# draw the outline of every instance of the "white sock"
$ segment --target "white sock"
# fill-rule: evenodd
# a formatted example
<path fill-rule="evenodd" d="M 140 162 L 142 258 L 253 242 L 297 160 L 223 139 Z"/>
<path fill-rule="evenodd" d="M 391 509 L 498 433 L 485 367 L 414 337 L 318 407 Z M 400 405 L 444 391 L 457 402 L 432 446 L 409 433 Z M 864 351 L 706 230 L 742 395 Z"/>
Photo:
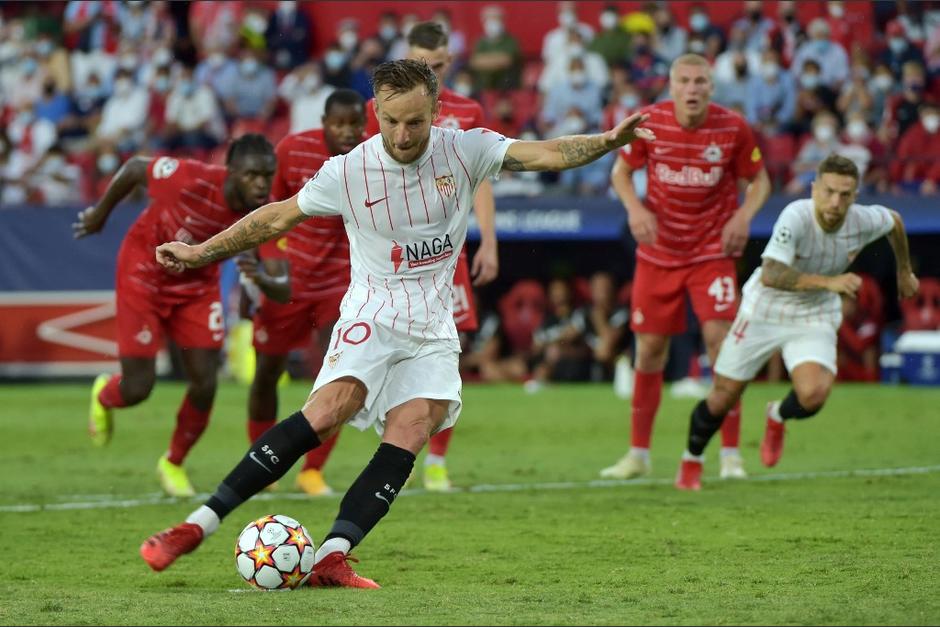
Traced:
<path fill-rule="evenodd" d="M 630 450 L 630 454 L 636 457 L 638 457 L 645 461 L 649 462 L 650 453 L 648 448 L 633 447 L 631 446 Z"/>
<path fill-rule="evenodd" d="M 432 465 L 445 465 L 445 458 L 444 456 L 428 453 L 425 458 L 424 463 L 425 466 Z"/>
<path fill-rule="evenodd" d="M 315 556 L 315 564 L 320 562 L 323 558 L 333 552 L 340 551 L 344 554 L 348 554 L 351 549 L 351 545 L 350 541 L 344 538 L 337 537 L 326 540 L 317 550 Z"/>
<path fill-rule="evenodd" d="M 720 454 L 721 458 L 732 456 L 740 456 L 739 451 L 737 447 L 721 447 Z"/>
<path fill-rule="evenodd" d="M 215 532 L 220 527 L 220 518 L 215 512 L 206 505 L 202 505 L 188 516 L 185 522 L 190 523 L 195 523 L 201 527 L 205 537 Z"/>
<path fill-rule="evenodd" d="M 776 422 L 783 423 L 784 421 L 783 417 L 779 414 L 780 401 L 775 401 L 771 403 L 769 415 L 768 417 Z"/>
<path fill-rule="evenodd" d="M 704 463 L 704 458 L 705 460 L 704 454 L 700 455 L 695 455 L 691 454 L 688 450 L 684 450 L 682 457 L 682 461 L 695 461 L 699 463 Z"/>

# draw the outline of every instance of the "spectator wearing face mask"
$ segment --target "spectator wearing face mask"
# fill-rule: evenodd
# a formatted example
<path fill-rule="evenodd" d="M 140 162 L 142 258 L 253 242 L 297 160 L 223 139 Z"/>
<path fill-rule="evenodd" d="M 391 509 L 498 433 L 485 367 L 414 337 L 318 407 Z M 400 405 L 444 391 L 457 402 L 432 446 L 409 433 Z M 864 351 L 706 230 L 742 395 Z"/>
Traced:
<path fill-rule="evenodd" d="M 895 77 L 901 76 L 905 64 L 913 61 L 924 67 L 926 62 L 920 49 L 908 40 L 904 28 L 898 20 L 893 20 L 887 24 L 885 29 L 886 47 L 878 57 L 878 61 L 888 66 Z"/>
<path fill-rule="evenodd" d="M 60 46 L 50 34 L 43 33 L 38 36 L 33 49 L 41 70 L 46 76 L 54 81 L 59 92 L 66 94 L 71 90 L 72 81 L 68 54 L 64 48 Z"/>
<path fill-rule="evenodd" d="M 224 137 L 225 129 L 223 117 L 214 94 L 208 86 L 196 83 L 192 68 L 183 66 L 180 70 L 167 102 L 166 114 L 165 147 L 171 150 L 188 150 L 193 149 L 208 150 L 218 145 Z"/>
<path fill-rule="evenodd" d="M 384 55 L 391 60 L 388 56 L 393 46 L 400 38 L 399 21 L 398 14 L 393 11 L 385 11 L 380 15 L 376 36 L 377 40 L 382 43 Z"/>
<path fill-rule="evenodd" d="M 485 6 L 481 11 L 484 33 L 477 41 L 469 61 L 469 66 L 474 74 L 478 88 L 483 90 L 494 89 L 514 89 L 520 86 L 522 55 L 518 40 L 506 31 L 502 8 L 497 5 Z"/>
<path fill-rule="evenodd" d="M 266 121 L 272 116 L 276 102 L 276 83 L 274 71 L 260 61 L 264 53 L 251 49 L 246 49 L 241 52 L 238 70 L 227 85 L 223 85 L 220 95 L 226 115 L 231 119 L 246 119 Z"/>
<path fill-rule="evenodd" d="M 194 78 L 198 84 L 208 84 L 218 98 L 226 90 L 227 86 L 235 82 L 238 72 L 238 62 L 227 54 L 223 49 L 215 48 L 210 48 L 204 58 L 196 66 Z"/>
<path fill-rule="evenodd" d="M 119 152 L 131 152 L 140 148 L 144 139 L 143 132 L 149 108 L 149 95 L 146 89 L 135 84 L 132 71 L 121 69 L 116 73 L 112 94 L 103 107 L 100 123 L 95 130 L 96 142 L 115 145 Z"/>
<path fill-rule="evenodd" d="M 744 33 L 744 48 L 758 54 L 762 51 L 767 35 L 774 26 L 773 20 L 763 14 L 763 3 L 759 0 L 747 0 L 744 4 L 744 15 L 733 23 L 732 28 Z"/>
<path fill-rule="evenodd" d="M 732 60 L 734 72 L 730 79 L 715 80 L 715 90 L 713 98 L 717 103 L 743 112 L 746 111 L 746 102 L 750 96 L 749 91 L 752 77 L 749 71 L 747 59 L 742 51 L 735 51 Z"/>
<path fill-rule="evenodd" d="M 793 118 L 796 107 L 796 87 L 791 73 L 781 66 L 777 51 L 770 49 L 764 52 L 759 71 L 749 79 L 745 103 L 745 115 L 750 125 L 766 135 L 774 135 L 784 130 Z"/>
<path fill-rule="evenodd" d="M 611 72 L 611 87 L 608 97 L 608 101 L 602 113 L 601 130 L 609 130 L 613 128 L 621 121 L 638 110 L 647 103 L 642 100 L 640 92 L 631 81 L 629 73 L 625 67 L 614 67 Z"/>
<path fill-rule="evenodd" d="M 538 81 L 538 89 L 544 93 L 551 91 L 555 85 L 565 81 L 572 58 L 580 58 L 583 62 L 583 66 L 589 80 L 603 90 L 609 83 L 609 69 L 604 59 L 600 54 L 586 50 L 580 31 L 573 29 L 568 32 L 568 39 L 565 43 L 562 50 L 553 56 L 551 61 L 546 64 Z"/>
<path fill-rule="evenodd" d="M 657 55 L 669 63 L 687 51 L 688 31 L 675 23 L 675 19 L 668 5 L 664 3 L 657 7 L 653 14 L 657 36 L 654 48 Z"/>
<path fill-rule="evenodd" d="M 83 149 L 89 135 L 98 124 L 105 103 L 108 97 L 108 93 L 100 78 L 97 74 L 91 74 L 82 88 L 74 90 L 70 100 L 71 107 L 70 112 L 58 125 L 60 139 L 64 142 L 69 149 Z"/>
<path fill-rule="evenodd" d="M 937 193 L 940 182 L 940 106 L 934 103 L 923 103 L 919 109 L 919 118 L 904 133 L 901 137 L 896 150 L 891 169 L 892 182 L 905 191 L 919 193 L 923 195 L 933 195 Z"/>
<path fill-rule="evenodd" d="M 867 159 L 868 166 L 865 175 L 860 181 L 861 186 L 866 189 L 872 189 L 880 193 L 886 193 L 888 189 L 888 154 L 885 146 L 878 138 L 869 123 L 864 113 L 860 111 L 855 111 L 848 114 L 841 139 L 847 150 L 853 150 Z"/>
<path fill-rule="evenodd" d="M 911 125 L 917 121 L 920 107 L 925 101 L 926 78 L 924 68 L 916 62 L 908 62 L 903 66 L 902 71 L 901 91 L 889 99 L 885 107 L 884 116 L 882 123 L 883 128 L 880 132 L 886 141 L 893 142 L 902 136 Z"/>
<path fill-rule="evenodd" d="M 839 140 L 838 120 L 834 114 L 828 111 L 822 111 L 814 116 L 812 124 L 812 137 L 803 144 L 793 164 L 793 170 L 794 176 L 785 188 L 786 193 L 793 195 L 801 194 L 808 190 L 811 182 L 815 179 L 817 167 L 825 158 L 834 153 L 842 154 L 843 146 Z"/>
<path fill-rule="evenodd" d="M 57 135 L 55 125 L 47 120 L 37 118 L 30 103 L 23 103 L 6 126 L 6 139 L 10 143 L 4 168 L 5 183 L 3 187 L 3 203 L 24 203 L 27 198 L 27 189 L 24 182 L 28 174 L 40 162 L 52 145 L 56 143 Z"/>
<path fill-rule="evenodd" d="M 689 18 L 689 40 L 688 51 L 705 57 L 714 60 L 725 47 L 725 35 L 721 28 L 711 22 L 706 3 L 696 3 L 691 6 Z M 692 40 L 701 41 L 701 49 L 697 46 L 693 49 Z"/>
<path fill-rule="evenodd" d="M 267 44 L 271 60 L 275 68 L 282 70 L 292 70 L 306 61 L 313 40 L 310 19 L 306 12 L 298 9 L 297 2 L 292 0 L 282 0 L 277 3 L 277 8 L 272 14 L 267 24 L 264 37 Z"/>
<path fill-rule="evenodd" d="M 630 77 L 631 81 L 641 92 L 643 99 L 651 102 L 657 99 L 664 89 L 668 79 L 669 65 L 656 54 L 651 45 L 651 36 L 643 32 L 638 32 L 633 35 L 632 43 L 633 53 L 629 65 Z"/>
<path fill-rule="evenodd" d="M 621 27 L 619 9 L 614 5 L 609 5 L 604 8 L 599 17 L 599 23 L 600 29 L 588 45 L 588 50 L 602 56 L 608 66 L 613 67 L 626 61 L 630 51 L 630 35 Z"/>
<path fill-rule="evenodd" d="M 48 120 L 57 126 L 71 113 L 71 103 L 69 98 L 66 94 L 59 91 L 55 81 L 48 75 L 43 84 L 41 94 L 34 104 L 34 110 L 37 117 Z"/>
<path fill-rule="evenodd" d="M 577 57 L 570 60 L 567 75 L 548 92 L 542 112 L 543 127 L 547 129 L 546 136 L 553 137 L 568 134 L 580 134 L 598 128 L 602 111 L 602 90 L 597 84 L 592 82 L 586 71 L 583 59 Z M 565 120 L 572 110 L 579 111 L 577 123 L 572 119 Z M 579 126 L 578 130 L 571 132 L 575 126 Z"/>
<path fill-rule="evenodd" d="M 236 46 L 239 28 L 243 21 L 245 13 L 245 3 L 240 0 L 230 1 L 190 2 L 188 16 L 190 37 L 200 52 L 217 51 L 228 53 Z"/>
<path fill-rule="evenodd" d="M 300 66 L 284 77 L 278 89 L 278 95 L 290 106 L 290 133 L 294 133 L 322 128 L 322 119 L 325 109 L 326 100 L 336 88 L 323 82 L 321 67 L 317 63 L 311 62 Z"/>
<path fill-rule="evenodd" d="M 149 138 L 151 144 L 160 145 L 160 139 L 165 135 L 167 102 L 172 88 L 172 80 L 170 74 L 170 64 L 155 67 L 149 82 L 149 108 L 145 130 L 145 136 Z"/>
<path fill-rule="evenodd" d="M 820 65 L 815 61 L 809 58 L 804 64 L 799 72 L 797 80 L 798 89 L 795 113 L 789 129 L 794 135 L 801 135 L 811 130 L 812 122 L 815 115 L 823 111 L 834 112 L 837 95 L 833 89 L 822 83 L 821 78 Z"/>
<path fill-rule="evenodd" d="M 67 161 L 65 152 L 60 144 L 56 143 L 52 145 L 41 160 L 29 174 L 29 201 L 51 206 L 57 206 L 70 204 L 76 202 L 75 191 L 79 186 L 81 171 L 78 166 Z"/>
<path fill-rule="evenodd" d="M 324 82 L 334 87 L 348 87 L 350 83 L 351 72 L 349 66 L 349 61 L 351 60 L 337 42 L 328 47 L 323 56 L 323 76 Z"/>
<path fill-rule="evenodd" d="M 808 28 L 809 39 L 798 47 L 793 59 L 793 67 L 803 67 L 807 60 L 814 60 L 820 67 L 820 79 L 821 83 L 837 91 L 849 76 L 849 60 L 845 49 L 839 44 L 832 41 L 828 24 L 823 18 L 816 18 L 810 24 Z"/>
<path fill-rule="evenodd" d="M 349 64 L 351 74 L 350 78 L 349 87 L 362 95 L 365 101 L 372 97 L 373 93 L 371 78 L 374 68 L 384 60 L 384 48 L 378 38 L 368 38 L 362 42 L 357 53 Z"/>
<path fill-rule="evenodd" d="M 547 64 L 552 63 L 557 55 L 563 54 L 568 37 L 569 32 L 573 30 L 579 33 L 583 42 L 589 42 L 593 39 L 594 33 L 593 29 L 587 24 L 579 21 L 575 2 L 565 1 L 557 3 L 557 12 L 558 26 L 547 33 L 543 39 L 541 58 Z"/>
<path fill-rule="evenodd" d="M 864 64 L 857 64 L 852 67 L 850 80 L 844 83 L 836 103 L 836 109 L 843 117 L 854 112 L 860 112 L 867 117 L 872 115 L 874 100 L 868 86 L 869 70 Z"/>
<path fill-rule="evenodd" d="M 780 57 L 783 66 L 790 68 L 796 51 L 797 42 L 805 39 L 805 34 L 796 14 L 796 3 L 792 0 L 780 0 L 777 4 L 777 17 L 775 21 L 775 27 L 768 34 L 768 47 L 776 49 Z"/>
<path fill-rule="evenodd" d="M 747 49 L 745 45 L 746 37 L 744 31 L 738 28 L 733 28 L 730 33 L 727 49 L 719 54 L 715 59 L 713 70 L 713 79 L 716 85 L 721 82 L 730 82 L 736 79 L 737 70 L 735 66 L 737 60 L 742 54 L 746 60 L 748 74 L 755 74 L 759 69 L 761 58 L 761 52 Z"/>
<path fill-rule="evenodd" d="M 870 114 L 869 121 L 873 123 L 880 123 L 884 118 L 887 105 L 889 101 L 898 91 L 898 85 L 889 67 L 881 62 L 875 65 L 871 76 L 867 82 L 867 92 L 870 96 L 872 101 L 872 108 Z"/>

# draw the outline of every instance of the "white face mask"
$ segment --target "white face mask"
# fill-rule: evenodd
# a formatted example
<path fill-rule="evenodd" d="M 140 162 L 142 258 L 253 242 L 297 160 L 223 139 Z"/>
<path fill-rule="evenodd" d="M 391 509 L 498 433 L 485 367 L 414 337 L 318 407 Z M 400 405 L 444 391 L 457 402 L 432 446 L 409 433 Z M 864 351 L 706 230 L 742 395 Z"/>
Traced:
<path fill-rule="evenodd" d="M 386 42 L 393 40 L 397 34 L 397 30 L 394 25 L 388 24 L 389 25 L 382 26 L 379 32 L 379 35 L 382 40 Z"/>
<path fill-rule="evenodd" d="M 579 116 L 573 115 L 566 117 L 562 123 L 565 134 L 579 134 L 584 132 L 587 128 L 585 120 Z"/>
<path fill-rule="evenodd" d="M 703 13 L 693 13 L 690 18 L 690 26 L 693 31 L 700 32 L 705 30 L 709 24 L 709 17 Z"/>
<path fill-rule="evenodd" d="M 839 19 L 843 17 L 845 13 L 845 9 L 843 5 L 839 4 L 830 4 L 828 8 L 830 16 L 836 19 Z"/>
<path fill-rule="evenodd" d="M 246 75 L 252 75 L 258 70 L 259 66 L 258 60 L 252 57 L 242 59 L 240 66 L 242 73 Z"/>
<path fill-rule="evenodd" d="M 267 20 L 262 15 L 255 13 L 247 15 L 244 19 L 244 24 L 246 28 L 255 33 L 259 34 L 264 33 L 267 27 Z"/>
<path fill-rule="evenodd" d="M 283 0 L 278 3 L 278 11 L 286 15 L 289 15 L 294 13 L 296 9 L 296 1 L 290 0 Z"/>
<path fill-rule="evenodd" d="M 822 143 L 828 143 L 835 137 L 835 129 L 829 124 L 822 124 L 815 127 L 813 133 L 816 140 Z"/>
<path fill-rule="evenodd" d="M 933 134 L 937 132 L 940 127 L 940 116 L 931 114 L 926 116 L 922 119 L 922 123 L 928 133 Z"/>
<path fill-rule="evenodd" d="M 173 58 L 171 51 L 165 48 L 160 48 L 155 51 L 151 60 L 154 66 L 159 67 L 170 64 L 172 62 Z"/>
<path fill-rule="evenodd" d="M 622 95 L 621 94 L 619 101 L 622 106 L 628 109 L 632 109 L 636 107 L 639 103 L 639 99 L 637 95 L 633 93 L 627 93 Z"/>
<path fill-rule="evenodd" d="M 342 68 L 346 61 L 346 56 L 343 52 L 336 50 L 332 50 L 327 52 L 324 58 L 324 63 L 327 69 L 332 72 L 338 71 Z"/>
<path fill-rule="evenodd" d="M 223 53 L 219 52 L 216 52 L 209 54 L 206 60 L 208 65 L 213 68 L 217 68 L 221 66 L 224 62 L 226 57 Z"/>
<path fill-rule="evenodd" d="M 559 24 L 563 27 L 570 27 L 577 23 L 577 19 L 575 14 L 569 11 L 566 11 L 559 14 Z"/>
<path fill-rule="evenodd" d="M 464 82 L 459 82 L 454 85 L 454 91 L 459 94 L 465 97 L 468 97 L 472 94 L 473 88 L 472 84 Z"/>
<path fill-rule="evenodd" d="M 704 54 L 706 50 L 706 46 L 705 42 L 700 39 L 693 39 L 688 44 L 690 52 L 697 54 Z"/>
<path fill-rule="evenodd" d="M 610 30 L 616 28 L 618 21 L 618 17 L 616 13 L 609 12 L 601 13 L 600 20 L 600 24 L 602 28 L 606 30 Z"/>
<path fill-rule="evenodd" d="M 867 125 L 864 121 L 858 120 L 851 120 L 846 127 L 846 133 L 848 137 L 854 141 L 859 142 L 865 141 L 868 137 L 870 133 Z"/>
<path fill-rule="evenodd" d="M 130 80 L 126 78 L 116 79 L 114 86 L 114 93 L 119 96 L 125 96 L 130 93 L 132 88 L 132 84 Z"/>
<path fill-rule="evenodd" d="M 893 79 L 890 75 L 886 74 L 880 74 L 875 76 L 872 80 L 872 84 L 874 88 L 880 91 L 886 92 L 890 90 L 893 84 Z"/>
<path fill-rule="evenodd" d="M 358 43 L 358 36 L 356 32 L 352 30 L 345 30 L 340 35 L 338 39 L 339 44 L 343 49 L 348 51 L 354 49 Z"/>
<path fill-rule="evenodd" d="M 579 43 L 571 44 L 568 47 L 570 57 L 578 57 L 582 56 L 585 50 L 583 45 Z"/>
<path fill-rule="evenodd" d="M 485 34 L 490 38 L 496 38 L 503 34 L 503 24 L 501 20 L 497 19 L 487 19 L 484 25 Z"/>
<path fill-rule="evenodd" d="M 302 86 L 304 90 L 308 92 L 312 92 L 316 90 L 321 84 L 321 77 L 317 74 L 309 74 L 303 79 Z"/>
<path fill-rule="evenodd" d="M 902 37 L 891 37 L 888 41 L 888 45 L 892 52 L 896 54 L 900 54 L 907 48 L 908 44 L 906 39 Z"/>
<path fill-rule="evenodd" d="M 569 72 L 569 78 L 572 85 L 576 87 L 580 87 L 585 84 L 587 78 L 585 72 L 580 70 L 576 71 Z"/>
<path fill-rule="evenodd" d="M 775 62 L 766 62 L 761 65 L 760 70 L 761 76 L 766 80 L 771 81 L 777 78 L 779 71 L 779 65 Z"/>
<path fill-rule="evenodd" d="M 109 174 L 115 171 L 119 164 L 119 160 L 118 156 L 112 153 L 107 153 L 99 156 L 97 160 L 97 167 L 102 174 Z"/>
<path fill-rule="evenodd" d="M 819 86 L 819 76 L 815 74 L 805 74 L 800 77 L 800 82 L 803 88 L 810 90 L 812 90 Z"/>

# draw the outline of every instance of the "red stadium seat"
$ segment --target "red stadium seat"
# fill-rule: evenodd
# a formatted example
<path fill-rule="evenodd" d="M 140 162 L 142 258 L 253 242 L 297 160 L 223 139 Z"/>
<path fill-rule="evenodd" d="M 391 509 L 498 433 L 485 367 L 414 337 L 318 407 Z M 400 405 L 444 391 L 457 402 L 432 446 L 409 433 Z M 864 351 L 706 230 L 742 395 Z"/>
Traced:
<path fill-rule="evenodd" d="M 628 281 L 621 286 L 617 295 L 617 303 L 622 306 L 629 308 L 630 306 L 632 294 L 632 282 Z"/>
<path fill-rule="evenodd" d="M 857 298 L 859 309 L 865 312 L 872 321 L 875 322 L 879 329 L 883 326 L 884 320 L 884 299 L 882 291 L 878 283 L 872 276 L 865 274 L 859 274 L 863 282 Z"/>
<path fill-rule="evenodd" d="M 761 146 L 767 170 L 773 184 L 778 187 L 786 184 L 791 177 L 790 167 L 796 155 L 796 147 L 794 139 L 791 134 L 779 134 L 775 135 L 761 135 L 758 140 Z"/>
<path fill-rule="evenodd" d="M 904 331 L 923 330 L 933 330 L 940 329 L 940 279 L 926 277 L 920 279 L 919 294 L 914 298 L 901 301 L 901 308 L 904 322 L 903 327 Z"/>
<path fill-rule="evenodd" d="M 538 329 L 542 322 L 544 316 L 546 304 L 546 295 L 543 286 L 535 280 L 523 280 L 518 282 L 500 299 L 498 307 L 505 336 L 509 344 L 514 352 L 527 352 L 531 347 L 534 332 Z"/>

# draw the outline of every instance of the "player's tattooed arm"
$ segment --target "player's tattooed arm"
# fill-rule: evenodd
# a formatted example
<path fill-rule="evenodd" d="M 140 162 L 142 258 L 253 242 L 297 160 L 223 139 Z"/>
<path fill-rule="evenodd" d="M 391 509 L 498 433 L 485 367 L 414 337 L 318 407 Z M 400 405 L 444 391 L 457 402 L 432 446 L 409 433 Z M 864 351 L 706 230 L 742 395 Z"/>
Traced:
<path fill-rule="evenodd" d="M 765 258 L 762 263 L 761 282 L 765 286 L 786 291 L 805 291 L 830 289 L 829 282 L 833 277 L 804 273 L 788 265 L 770 258 Z"/>

